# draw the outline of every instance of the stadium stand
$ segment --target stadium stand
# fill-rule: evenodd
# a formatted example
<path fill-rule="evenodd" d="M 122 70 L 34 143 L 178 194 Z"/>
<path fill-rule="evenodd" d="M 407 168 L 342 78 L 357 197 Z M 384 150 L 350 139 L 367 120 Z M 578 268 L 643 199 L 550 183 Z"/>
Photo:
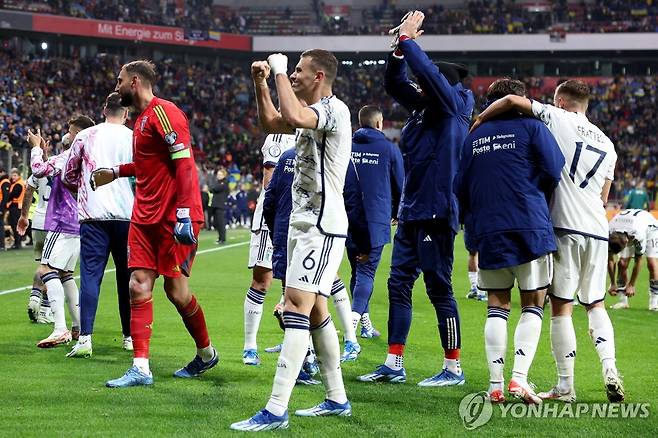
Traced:
<path fill-rule="evenodd" d="M 230 6 L 217 5 L 211 0 L 187 0 L 185 9 L 177 9 L 175 1 L 159 2 L 152 0 L 137 2 L 119 0 L 112 3 L 92 0 L 50 0 L 43 2 L 24 0 L 8 0 L 0 3 L 0 8 L 84 18 L 173 26 L 195 29 L 259 35 L 332 34 L 385 34 L 410 7 L 424 6 L 428 18 L 424 26 L 427 34 L 496 34 L 547 33 L 556 28 L 570 32 L 600 33 L 605 32 L 656 32 L 658 28 L 658 7 L 653 0 L 624 1 L 620 0 L 569 1 L 565 0 L 519 1 L 507 0 L 493 1 L 443 2 L 441 6 L 435 2 L 383 1 L 373 6 L 334 6 L 329 2 L 316 1 L 285 7 L 288 2 L 281 2 L 274 6 Z"/>
<path fill-rule="evenodd" d="M 170 96 L 188 115 L 198 159 L 208 168 L 222 165 L 233 173 L 260 179 L 261 168 L 259 152 L 263 134 L 257 125 L 247 61 L 223 58 L 211 66 L 199 62 L 182 65 L 170 59 L 159 62 L 160 80 L 157 88 L 163 96 Z M 40 127 L 56 145 L 70 116 L 76 113 L 90 114 L 96 120 L 100 119 L 100 103 L 114 85 L 121 61 L 118 57 L 109 55 L 81 58 L 23 58 L 3 44 L 0 53 L 0 87 L 6 91 L 0 98 L 0 129 L 3 134 L 0 140 L 13 146 L 14 164 L 20 164 L 26 149 L 25 136 L 29 128 Z M 652 114 L 658 95 L 656 76 L 626 76 L 586 78 L 592 86 L 593 96 L 589 112 L 590 119 L 605 130 L 616 145 L 619 157 L 611 199 L 621 199 L 626 191 L 633 187 L 641 174 L 652 199 L 658 194 L 658 146 L 655 141 L 656 122 Z M 390 136 L 395 140 L 399 129 L 406 116 L 406 111 L 385 95 L 381 81 L 384 69 L 383 63 L 343 61 L 335 89 L 351 109 L 355 124 L 357 111 L 361 106 L 375 102 L 382 107 Z M 529 96 L 550 103 L 558 77 L 529 77 L 522 79 L 528 84 Z M 476 112 L 482 107 L 487 86 L 494 78 L 477 77 L 472 80 L 472 88 L 477 98 Z"/>

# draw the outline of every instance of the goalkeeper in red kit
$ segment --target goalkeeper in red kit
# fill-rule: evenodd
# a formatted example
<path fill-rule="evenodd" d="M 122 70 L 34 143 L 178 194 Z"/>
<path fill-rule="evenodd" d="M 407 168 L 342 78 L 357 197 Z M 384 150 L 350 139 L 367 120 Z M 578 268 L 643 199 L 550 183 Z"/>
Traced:
<path fill-rule="evenodd" d="M 160 275 L 164 276 L 164 288 L 168 298 L 178 310 L 188 331 L 196 343 L 197 354 L 189 364 L 175 372 L 173 376 L 185 378 L 195 377 L 218 364 L 218 356 L 210 341 L 202 308 L 190 291 L 188 281 L 197 246 L 197 237 L 204 220 L 196 167 L 193 158 L 188 120 L 184 113 L 173 103 L 153 95 L 152 87 L 156 80 L 155 66 L 149 61 L 140 60 L 125 64 L 119 74 L 115 91 L 120 94 L 122 106 L 134 108 L 139 114 L 134 124 L 133 137 L 133 163 L 125 164 L 109 169 L 96 169 L 92 175 L 91 187 L 102 192 L 101 186 L 121 177 L 136 176 L 136 192 L 128 239 L 128 263 L 131 270 L 130 286 L 131 304 L 131 333 L 134 349 L 134 364 L 122 377 L 106 382 L 107 387 L 124 387 L 153 384 L 153 378 L 149 368 L 149 344 L 152 332 L 153 314 L 152 292 L 156 278 Z"/>

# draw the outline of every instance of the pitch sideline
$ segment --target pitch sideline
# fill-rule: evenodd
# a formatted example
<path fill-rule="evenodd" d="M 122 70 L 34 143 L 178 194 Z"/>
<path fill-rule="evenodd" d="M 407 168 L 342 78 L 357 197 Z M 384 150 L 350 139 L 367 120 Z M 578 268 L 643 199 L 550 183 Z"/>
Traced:
<path fill-rule="evenodd" d="M 197 255 L 219 251 L 233 248 L 246 245 L 250 243 L 250 241 L 244 241 L 237 243 L 231 244 L 224 246 L 202 250 L 197 252 Z M 18 292 L 25 290 L 31 289 L 32 285 L 12 289 L 0 291 L 0 296 Z M 115 271 L 115 268 L 114 268 L 104 270 L 104 274 L 110 273 Z M 77 280 L 81 277 L 78 275 L 73 278 Z"/>

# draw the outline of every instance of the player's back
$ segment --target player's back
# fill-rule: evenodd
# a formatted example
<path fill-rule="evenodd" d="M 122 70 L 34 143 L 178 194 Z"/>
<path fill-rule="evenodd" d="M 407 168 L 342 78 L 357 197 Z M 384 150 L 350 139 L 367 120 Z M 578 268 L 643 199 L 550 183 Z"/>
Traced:
<path fill-rule="evenodd" d="M 613 180 L 617 155 L 612 142 L 600 129 L 590 122 L 584 114 L 566 111 L 557 107 L 533 102 L 533 111 L 547 126 L 556 139 L 565 159 L 565 165 L 562 171 L 562 177 L 551 200 L 550 210 L 555 229 L 607 239 L 609 227 L 601 194 L 607 178 Z"/>
<path fill-rule="evenodd" d="M 110 168 L 115 165 L 133 162 L 132 151 L 133 131 L 121 124 L 104 122 L 83 130 L 76 137 L 76 142 L 82 141 L 84 149 L 82 160 L 81 179 L 78 194 L 79 220 L 130 220 L 133 204 L 133 194 L 130 181 L 125 178 L 117 180 L 114 184 L 101 187 L 95 192 L 91 190 L 90 182 L 90 175 L 97 168 Z"/>

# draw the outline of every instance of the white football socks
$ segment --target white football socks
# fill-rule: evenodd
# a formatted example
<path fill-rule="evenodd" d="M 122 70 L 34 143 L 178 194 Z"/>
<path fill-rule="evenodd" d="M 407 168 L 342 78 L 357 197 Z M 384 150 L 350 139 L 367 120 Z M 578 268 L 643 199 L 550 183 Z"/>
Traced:
<path fill-rule="evenodd" d="M 478 272 L 476 271 L 469 271 L 468 273 L 469 283 L 470 281 L 471 290 L 473 290 L 477 288 L 478 278 Z"/>
<path fill-rule="evenodd" d="M 318 326 L 311 328 L 311 333 L 316 350 L 318 363 L 322 380 L 325 386 L 326 394 L 327 399 L 341 404 L 347 402 L 347 398 L 344 386 L 340 361 L 340 348 L 337 333 L 330 315 L 325 321 Z"/>
<path fill-rule="evenodd" d="M 137 357 L 133 358 L 133 366 L 137 367 L 139 370 L 148 375 L 150 375 L 151 374 L 149 366 L 149 359 L 147 358 L 140 358 Z"/>
<path fill-rule="evenodd" d="M 513 370 L 513 378 L 519 383 L 527 383 L 527 378 L 529 370 L 535 355 L 541 332 L 542 326 L 543 308 L 536 306 L 527 306 L 522 309 L 520 318 L 515 331 L 514 340 L 514 346 L 515 354 Z"/>
<path fill-rule="evenodd" d="M 356 329 L 358 325 L 361 320 L 362 316 L 356 312 L 352 311 L 352 326 L 356 333 Z"/>
<path fill-rule="evenodd" d="M 284 337 L 281 351 L 278 359 L 276 373 L 274 379 L 271 396 L 266 406 L 268 411 L 277 416 L 281 416 L 287 411 L 288 403 L 298 375 L 307 353 L 309 342 L 309 320 L 308 316 L 292 312 L 283 312 L 283 319 L 285 327 Z M 315 343 L 317 349 L 317 339 Z"/>
<path fill-rule="evenodd" d="M 373 325 L 371 319 L 370 321 L 369 313 L 366 312 L 361 315 L 361 326 L 367 330 L 369 330 L 373 329 Z"/>
<path fill-rule="evenodd" d="M 79 297 L 79 291 L 77 285 L 74 280 L 72 274 L 70 274 L 62 278 L 62 284 L 72 322 L 72 327 L 80 328 L 80 320 Z"/>
<path fill-rule="evenodd" d="M 588 312 L 589 328 L 591 337 L 602 364 L 602 371 L 605 376 L 606 369 L 611 369 L 617 372 L 616 367 L 615 345 L 614 336 L 614 330 L 608 314 L 604 308 L 600 307 L 595 307 Z"/>
<path fill-rule="evenodd" d="M 404 359 L 403 355 L 400 355 L 388 353 L 384 364 L 385 365 L 389 368 L 393 370 L 398 371 L 404 368 Z"/>
<path fill-rule="evenodd" d="M 348 293 L 342 280 L 336 279 L 333 284 L 331 294 L 336 311 L 337 316 L 344 330 L 344 340 L 349 342 L 358 343 L 352 321 L 352 315 L 351 306 Z"/>
<path fill-rule="evenodd" d="M 48 290 L 48 297 L 54 321 L 54 328 L 53 333 L 60 334 L 67 330 L 64 306 L 65 296 L 64 289 L 58 274 L 55 272 L 49 272 L 42 276 L 42 279 Z"/>
<path fill-rule="evenodd" d="M 260 291 L 252 287 L 250 287 L 245 298 L 243 307 L 244 313 L 244 350 L 257 349 L 257 335 L 263 311 L 263 305 L 266 294 L 266 291 Z"/>
<path fill-rule="evenodd" d="M 576 341 L 576 335 L 571 316 L 553 316 L 551 320 L 550 330 L 552 351 L 556 364 L 558 376 L 558 389 L 560 393 L 567 393 L 573 391 L 574 387 L 574 370 L 577 346 Z"/>
<path fill-rule="evenodd" d="M 507 345 L 507 323 L 510 311 L 501 307 L 489 306 L 487 310 L 488 315 L 484 328 L 485 348 L 490 377 L 490 391 L 494 389 L 503 390 L 504 380 L 504 367 Z"/>
<path fill-rule="evenodd" d="M 208 362 L 213 359 L 215 354 L 214 348 L 211 344 L 204 348 L 197 348 L 197 355 L 199 355 L 203 361 L 204 362 Z"/>

